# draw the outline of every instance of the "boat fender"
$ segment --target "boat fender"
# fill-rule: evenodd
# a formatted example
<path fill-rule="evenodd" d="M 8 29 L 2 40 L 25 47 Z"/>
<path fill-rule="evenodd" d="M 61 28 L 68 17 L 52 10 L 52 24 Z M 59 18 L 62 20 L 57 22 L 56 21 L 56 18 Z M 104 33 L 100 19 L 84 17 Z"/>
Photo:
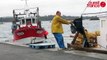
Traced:
<path fill-rule="evenodd" d="M 48 32 L 46 31 L 43 33 L 46 35 L 48 35 Z"/>

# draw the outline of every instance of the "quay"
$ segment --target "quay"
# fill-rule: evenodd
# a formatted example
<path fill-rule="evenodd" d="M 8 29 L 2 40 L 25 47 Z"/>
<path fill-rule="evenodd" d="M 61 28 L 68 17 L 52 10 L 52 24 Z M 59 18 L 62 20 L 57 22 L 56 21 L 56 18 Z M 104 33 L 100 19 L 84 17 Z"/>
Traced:
<path fill-rule="evenodd" d="M 89 52 L 90 53 L 86 52 L 73 50 L 69 51 L 57 51 L 54 49 L 34 49 L 23 46 L 14 45 L 12 44 L 0 43 L 0 60 L 107 60 L 106 56 L 107 56 L 106 54 L 91 53 Z"/>

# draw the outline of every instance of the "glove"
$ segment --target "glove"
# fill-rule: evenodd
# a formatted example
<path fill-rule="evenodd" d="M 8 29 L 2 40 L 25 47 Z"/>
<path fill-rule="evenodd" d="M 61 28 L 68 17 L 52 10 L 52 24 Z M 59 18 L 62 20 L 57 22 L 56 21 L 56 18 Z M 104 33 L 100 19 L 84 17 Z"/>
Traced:
<path fill-rule="evenodd" d="M 71 24 L 75 21 L 73 20 L 71 20 L 70 19 L 69 24 Z"/>

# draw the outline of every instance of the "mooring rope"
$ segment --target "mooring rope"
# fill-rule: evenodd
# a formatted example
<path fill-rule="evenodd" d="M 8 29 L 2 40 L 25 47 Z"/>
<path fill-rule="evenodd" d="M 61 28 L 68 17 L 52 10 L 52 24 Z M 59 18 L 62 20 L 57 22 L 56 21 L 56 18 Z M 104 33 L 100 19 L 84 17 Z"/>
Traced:
<path fill-rule="evenodd" d="M 101 47 L 107 49 L 107 48 L 99 44 L 97 44 Z"/>

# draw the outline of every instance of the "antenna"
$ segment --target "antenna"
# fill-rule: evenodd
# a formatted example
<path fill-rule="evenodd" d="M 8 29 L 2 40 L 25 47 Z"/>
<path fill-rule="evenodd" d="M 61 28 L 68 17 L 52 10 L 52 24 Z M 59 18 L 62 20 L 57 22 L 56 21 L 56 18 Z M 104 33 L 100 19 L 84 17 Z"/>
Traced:
<path fill-rule="evenodd" d="M 24 14 L 25 12 L 27 18 L 29 15 L 29 10 L 27 1 L 29 0 L 23 0 L 21 1 L 25 1 L 25 9 Z"/>
<path fill-rule="evenodd" d="M 25 0 L 25 6 L 28 7 L 27 1 L 29 0 Z"/>
<path fill-rule="evenodd" d="M 27 1 L 29 0 L 23 0 L 21 1 L 25 1 L 25 7 L 28 8 L 28 4 Z"/>

